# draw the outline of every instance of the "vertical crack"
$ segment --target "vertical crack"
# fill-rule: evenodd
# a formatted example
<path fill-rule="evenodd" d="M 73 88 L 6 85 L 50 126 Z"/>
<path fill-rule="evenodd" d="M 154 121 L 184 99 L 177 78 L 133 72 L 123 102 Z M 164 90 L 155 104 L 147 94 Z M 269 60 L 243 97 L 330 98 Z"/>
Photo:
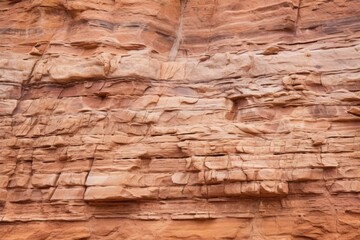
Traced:
<path fill-rule="evenodd" d="M 229 112 L 226 113 L 225 117 L 227 120 L 231 120 L 232 121 L 236 120 L 239 110 L 240 103 L 241 99 L 237 98 L 230 99 L 232 103 L 232 106 Z"/>
<path fill-rule="evenodd" d="M 175 34 L 175 40 L 171 49 L 169 53 L 168 60 L 169 61 L 174 61 L 177 55 L 182 39 L 183 18 L 184 12 L 186 6 L 187 0 L 180 0 L 180 11 L 179 24 Z"/>
<path fill-rule="evenodd" d="M 86 191 L 88 188 L 88 186 L 86 184 L 88 180 L 90 174 L 93 168 L 94 163 L 95 161 L 96 153 L 98 146 L 99 145 L 96 145 L 94 150 L 92 158 L 90 159 L 90 163 L 89 170 L 85 178 L 84 186 L 85 188 L 83 196 L 83 200 L 85 200 L 85 195 Z"/>

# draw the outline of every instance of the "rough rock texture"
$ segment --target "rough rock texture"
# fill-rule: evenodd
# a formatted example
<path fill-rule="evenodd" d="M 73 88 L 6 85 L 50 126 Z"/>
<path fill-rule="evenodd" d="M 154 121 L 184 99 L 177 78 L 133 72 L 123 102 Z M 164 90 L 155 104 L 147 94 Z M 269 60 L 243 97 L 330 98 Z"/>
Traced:
<path fill-rule="evenodd" d="M 0 7 L 0 240 L 101 239 L 317 239 L 360 240 L 360 4 L 358 0 L 109 0 L 2 0 Z"/>

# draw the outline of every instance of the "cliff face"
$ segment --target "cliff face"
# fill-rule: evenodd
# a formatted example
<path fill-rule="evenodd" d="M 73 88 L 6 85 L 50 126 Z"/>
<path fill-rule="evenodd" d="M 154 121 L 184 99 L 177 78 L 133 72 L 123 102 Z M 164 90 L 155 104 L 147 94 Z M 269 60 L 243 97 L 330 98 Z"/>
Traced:
<path fill-rule="evenodd" d="M 360 239 L 360 2 L 356 0 L 240 0 L 8 0 L 0 3 L 0 238 L 8 240 L 25 239 L 254 239 Z"/>

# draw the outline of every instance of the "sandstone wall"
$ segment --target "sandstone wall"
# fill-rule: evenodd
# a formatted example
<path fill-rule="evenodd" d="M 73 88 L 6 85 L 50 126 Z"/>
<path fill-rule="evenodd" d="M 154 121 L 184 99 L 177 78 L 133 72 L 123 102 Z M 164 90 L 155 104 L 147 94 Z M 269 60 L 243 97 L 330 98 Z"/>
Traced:
<path fill-rule="evenodd" d="M 298 239 L 360 239 L 360 2 L 356 0 L 136 0 L 2 0 L 0 7 L 0 239 L 8 240 L 101 239 Z"/>

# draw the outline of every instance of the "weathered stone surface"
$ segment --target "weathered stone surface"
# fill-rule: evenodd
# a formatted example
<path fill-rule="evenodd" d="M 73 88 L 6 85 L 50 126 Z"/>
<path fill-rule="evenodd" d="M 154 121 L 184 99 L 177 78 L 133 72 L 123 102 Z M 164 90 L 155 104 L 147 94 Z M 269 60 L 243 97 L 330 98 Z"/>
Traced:
<path fill-rule="evenodd" d="M 42 1 L 0 0 L 0 238 L 8 240 L 23 239 L 261 239 L 360 239 L 360 130 L 360 4 L 358 0 L 332 0 L 326 1 L 304 0 L 245 1 L 185 0 L 60 0 Z"/>

